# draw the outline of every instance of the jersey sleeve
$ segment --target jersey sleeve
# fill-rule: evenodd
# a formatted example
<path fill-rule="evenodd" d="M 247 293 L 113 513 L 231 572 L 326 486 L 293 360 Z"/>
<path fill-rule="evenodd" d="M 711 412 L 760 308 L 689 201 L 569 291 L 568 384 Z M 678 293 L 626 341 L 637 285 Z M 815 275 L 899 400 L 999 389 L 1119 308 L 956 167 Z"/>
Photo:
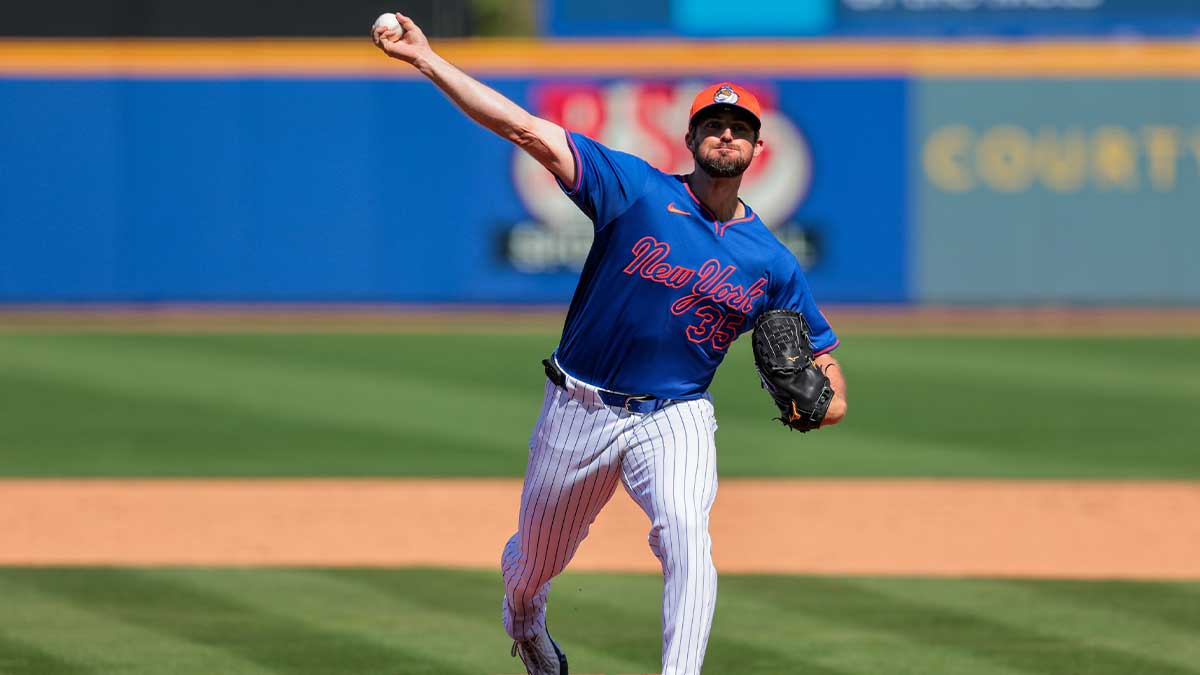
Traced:
<path fill-rule="evenodd" d="M 644 160 L 629 154 L 613 150 L 586 136 L 573 132 L 567 132 L 567 139 L 575 161 L 575 182 L 571 186 L 558 181 L 565 193 L 593 222 L 598 232 L 622 214 L 644 194 L 651 168 Z"/>
<path fill-rule="evenodd" d="M 783 257 L 781 282 L 777 288 L 773 291 L 768 309 L 784 309 L 796 311 L 802 314 L 809 326 L 811 333 L 810 338 L 815 357 L 831 352 L 839 346 L 839 341 L 830 324 L 818 307 L 813 297 L 807 281 L 797 260 L 789 252 Z"/>

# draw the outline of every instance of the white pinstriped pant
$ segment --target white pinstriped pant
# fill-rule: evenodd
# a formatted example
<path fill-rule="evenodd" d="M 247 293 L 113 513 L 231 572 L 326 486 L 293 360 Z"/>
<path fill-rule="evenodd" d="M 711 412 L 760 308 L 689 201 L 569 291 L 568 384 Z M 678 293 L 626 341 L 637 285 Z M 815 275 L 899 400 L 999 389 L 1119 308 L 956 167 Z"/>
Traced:
<path fill-rule="evenodd" d="M 675 403 L 653 413 L 638 415 L 603 404 L 594 387 L 568 376 L 564 390 L 547 380 L 544 404 L 530 441 L 530 452 L 522 495 L 518 532 L 510 538 L 501 557 L 506 593 L 502 614 L 506 631 L 515 639 L 526 639 L 543 627 L 550 580 L 564 570 L 619 481 L 652 521 L 648 544 L 661 563 L 664 577 L 662 675 L 691 675 L 700 674 L 715 606 L 717 576 L 711 555 L 709 513 L 717 492 L 714 432 L 717 428 L 710 397 Z"/>

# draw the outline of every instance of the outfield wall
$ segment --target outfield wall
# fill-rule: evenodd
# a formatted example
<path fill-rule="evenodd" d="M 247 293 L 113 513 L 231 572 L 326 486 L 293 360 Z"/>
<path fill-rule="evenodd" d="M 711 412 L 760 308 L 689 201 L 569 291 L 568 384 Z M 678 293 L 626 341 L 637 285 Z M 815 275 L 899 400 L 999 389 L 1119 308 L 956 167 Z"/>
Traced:
<path fill-rule="evenodd" d="M 0 46 L 0 302 L 262 301 L 559 302 L 568 300 L 590 239 L 588 224 L 537 164 L 461 116 L 433 87 L 362 42 L 104 42 L 64 45 L 25 41 Z M 681 137 L 691 94 L 711 79 L 736 78 L 762 93 L 768 150 L 747 175 L 743 194 L 801 260 L 821 300 L 848 302 L 971 302 L 1198 303 L 1200 292 L 1200 44 L 1158 42 L 1115 50 L 1104 42 L 1045 45 L 878 43 L 629 44 L 448 42 L 449 57 L 529 109 L 677 173 L 691 168 Z"/>

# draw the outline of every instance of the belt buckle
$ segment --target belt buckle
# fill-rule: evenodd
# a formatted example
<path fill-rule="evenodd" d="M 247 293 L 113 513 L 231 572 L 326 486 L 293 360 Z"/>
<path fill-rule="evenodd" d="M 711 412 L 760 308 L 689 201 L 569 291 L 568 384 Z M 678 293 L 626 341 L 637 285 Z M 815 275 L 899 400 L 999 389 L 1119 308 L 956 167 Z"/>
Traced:
<path fill-rule="evenodd" d="M 653 400 L 653 397 L 642 395 L 628 395 L 623 406 L 625 410 L 631 414 L 642 414 L 634 412 L 630 407 L 633 402 L 640 402 Z"/>

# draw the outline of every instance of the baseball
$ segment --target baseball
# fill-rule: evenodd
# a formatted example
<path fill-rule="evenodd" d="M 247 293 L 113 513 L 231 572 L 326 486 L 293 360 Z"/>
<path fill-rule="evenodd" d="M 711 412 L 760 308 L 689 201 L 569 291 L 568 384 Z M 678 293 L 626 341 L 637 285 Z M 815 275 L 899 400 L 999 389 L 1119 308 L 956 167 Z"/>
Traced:
<path fill-rule="evenodd" d="M 403 30 L 400 25 L 394 13 L 383 13 L 374 21 L 373 30 L 382 27 L 390 31 L 399 31 L 399 35 L 396 36 L 393 41 L 398 41 L 403 34 Z"/>

